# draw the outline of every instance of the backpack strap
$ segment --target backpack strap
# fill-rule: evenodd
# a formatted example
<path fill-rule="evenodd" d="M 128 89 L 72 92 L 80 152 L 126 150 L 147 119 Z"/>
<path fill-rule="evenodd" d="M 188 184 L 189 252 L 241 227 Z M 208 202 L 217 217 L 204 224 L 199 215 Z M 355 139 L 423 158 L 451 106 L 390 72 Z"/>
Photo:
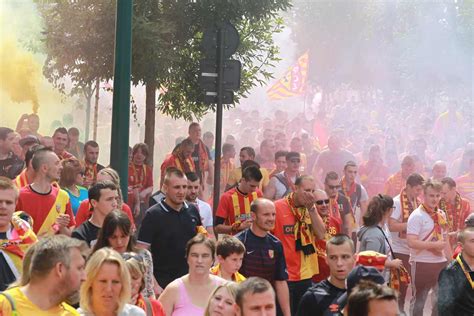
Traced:
<path fill-rule="evenodd" d="M 290 185 L 287 183 L 287 179 L 281 174 L 279 173 L 274 176 L 278 181 L 284 185 L 286 191 L 285 192 L 283 195 L 283 197 L 287 196 L 291 191 Z"/>
<path fill-rule="evenodd" d="M 16 309 L 16 305 L 14 300 L 12 296 L 9 294 L 5 292 L 0 292 L 0 295 L 4 296 L 7 300 L 11 306 L 12 310 L 12 316 L 18 316 L 17 310 Z"/>

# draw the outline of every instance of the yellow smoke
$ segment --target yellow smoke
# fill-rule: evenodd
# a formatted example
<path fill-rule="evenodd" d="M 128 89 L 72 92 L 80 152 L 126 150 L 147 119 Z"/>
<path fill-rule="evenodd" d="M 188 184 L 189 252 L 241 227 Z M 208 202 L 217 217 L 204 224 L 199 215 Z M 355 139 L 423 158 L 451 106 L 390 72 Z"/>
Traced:
<path fill-rule="evenodd" d="M 37 91 L 40 80 L 41 72 L 41 67 L 32 54 L 18 47 L 17 42 L 14 38 L 10 37 L 1 41 L 0 48 L 0 89 L 4 91 L 9 96 L 12 101 L 17 103 L 28 102 L 32 102 L 32 108 L 34 113 L 38 113 L 39 104 Z"/>

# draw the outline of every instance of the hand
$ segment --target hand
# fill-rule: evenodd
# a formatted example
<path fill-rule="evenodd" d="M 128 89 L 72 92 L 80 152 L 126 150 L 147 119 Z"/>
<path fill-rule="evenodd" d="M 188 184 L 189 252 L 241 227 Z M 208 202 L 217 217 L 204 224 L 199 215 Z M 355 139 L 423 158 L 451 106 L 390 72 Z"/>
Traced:
<path fill-rule="evenodd" d="M 135 217 L 139 215 L 140 211 L 140 203 L 136 203 L 133 209 L 133 216 Z"/>
<path fill-rule="evenodd" d="M 59 215 L 56 219 L 56 222 L 60 228 L 67 228 L 70 222 L 70 218 L 69 215 L 65 214 L 61 214 L 63 215 Z"/>
<path fill-rule="evenodd" d="M 240 229 L 241 231 L 247 229 L 248 227 L 249 229 L 252 223 L 252 221 L 251 220 L 247 220 L 243 222 L 242 222 L 239 227 L 239 231 Z"/>
<path fill-rule="evenodd" d="M 304 191 L 302 195 L 302 199 L 303 203 L 307 209 L 311 209 L 314 205 L 316 200 L 315 196 L 313 193 Z"/>
<path fill-rule="evenodd" d="M 393 268 L 400 269 L 403 264 L 402 260 L 398 259 L 393 259 L 390 263 L 390 267 Z"/>

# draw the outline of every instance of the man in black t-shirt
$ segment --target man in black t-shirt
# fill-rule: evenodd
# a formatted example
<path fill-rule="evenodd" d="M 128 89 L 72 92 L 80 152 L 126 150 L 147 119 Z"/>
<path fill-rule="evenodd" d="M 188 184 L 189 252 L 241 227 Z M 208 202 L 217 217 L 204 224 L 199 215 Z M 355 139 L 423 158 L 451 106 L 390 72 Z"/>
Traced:
<path fill-rule="evenodd" d="M 351 237 L 352 230 L 355 224 L 355 220 L 349 200 L 342 194 L 338 193 L 341 188 L 340 179 L 339 175 L 335 171 L 331 171 L 326 174 L 324 184 L 324 189 L 326 193 L 330 199 L 330 215 L 339 219 L 342 224 L 343 232 Z"/>
<path fill-rule="evenodd" d="M 0 176 L 9 177 L 7 178 L 14 179 L 19 174 L 20 174 L 24 166 L 24 162 L 17 156 L 12 152 L 13 141 L 15 137 L 14 131 L 12 129 L 5 127 L 0 127 Z"/>
<path fill-rule="evenodd" d="M 166 195 L 165 199 L 161 201 L 147 210 L 138 235 L 138 245 L 150 249 L 153 259 L 154 275 L 159 285 L 164 288 L 172 281 L 184 275 L 189 271 L 185 257 L 185 250 L 187 242 L 197 234 L 198 226 L 202 226 L 199 212 L 195 206 L 186 204 L 185 200 L 187 189 L 187 180 L 184 174 L 178 168 L 168 168 L 165 175 L 162 190 Z"/>
<path fill-rule="evenodd" d="M 97 239 L 99 230 L 101 228 L 105 218 L 111 211 L 117 208 L 118 197 L 118 188 L 112 181 L 99 181 L 90 187 L 88 191 L 89 201 L 93 209 L 92 216 L 73 231 L 71 237 L 83 240 L 91 247 L 94 245 Z"/>
<path fill-rule="evenodd" d="M 284 254 L 283 247 L 280 240 L 268 232 L 274 229 L 276 213 L 274 203 L 268 199 L 258 198 L 251 203 L 251 212 L 252 222 L 251 227 L 239 233 L 236 237 L 245 245 L 246 251 L 241 268 L 238 271 L 246 277 L 260 277 L 267 280 L 274 286 L 277 296 L 277 300 L 280 308 L 283 315 L 287 316 L 291 315 L 289 299 L 289 291 L 287 283 L 288 276 Z"/>
<path fill-rule="evenodd" d="M 328 316 L 341 315 L 339 309 L 338 298 L 346 292 L 346 288 L 345 281 L 355 262 L 355 251 L 353 242 L 347 235 L 336 235 L 327 241 L 326 260 L 330 270 L 330 275 L 328 279 L 316 284 L 307 291 L 301 299 L 297 314 L 299 316 Z"/>

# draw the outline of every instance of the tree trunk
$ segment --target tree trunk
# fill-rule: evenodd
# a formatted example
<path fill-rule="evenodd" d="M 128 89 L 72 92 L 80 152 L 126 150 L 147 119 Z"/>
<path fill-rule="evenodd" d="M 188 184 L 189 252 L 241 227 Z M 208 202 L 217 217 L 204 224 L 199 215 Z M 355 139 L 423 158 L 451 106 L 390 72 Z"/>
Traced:
<path fill-rule="evenodd" d="M 89 138 L 90 124 L 91 106 L 92 92 L 90 88 L 91 87 L 86 88 L 90 91 L 86 91 L 84 88 L 84 95 L 86 99 L 86 115 L 85 133 L 85 140 L 86 142 Z"/>
<path fill-rule="evenodd" d="M 98 119 L 99 98 L 99 96 L 100 90 L 99 92 L 100 85 L 100 81 L 98 77 L 96 80 L 95 97 L 94 117 L 93 126 L 93 140 L 96 141 L 97 139 Z"/>
<path fill-rule="evenodd" d="M 149 146 L 149 152 L 148 163 L 153 166 L 154 148 L 155 123 L 156 103 L 155 105 L 156 96 L 156 92 L 157 82 L 151 82 L 146 84 L 146 101 L 145 134 L 145 138 L 144 142 Z"/>

